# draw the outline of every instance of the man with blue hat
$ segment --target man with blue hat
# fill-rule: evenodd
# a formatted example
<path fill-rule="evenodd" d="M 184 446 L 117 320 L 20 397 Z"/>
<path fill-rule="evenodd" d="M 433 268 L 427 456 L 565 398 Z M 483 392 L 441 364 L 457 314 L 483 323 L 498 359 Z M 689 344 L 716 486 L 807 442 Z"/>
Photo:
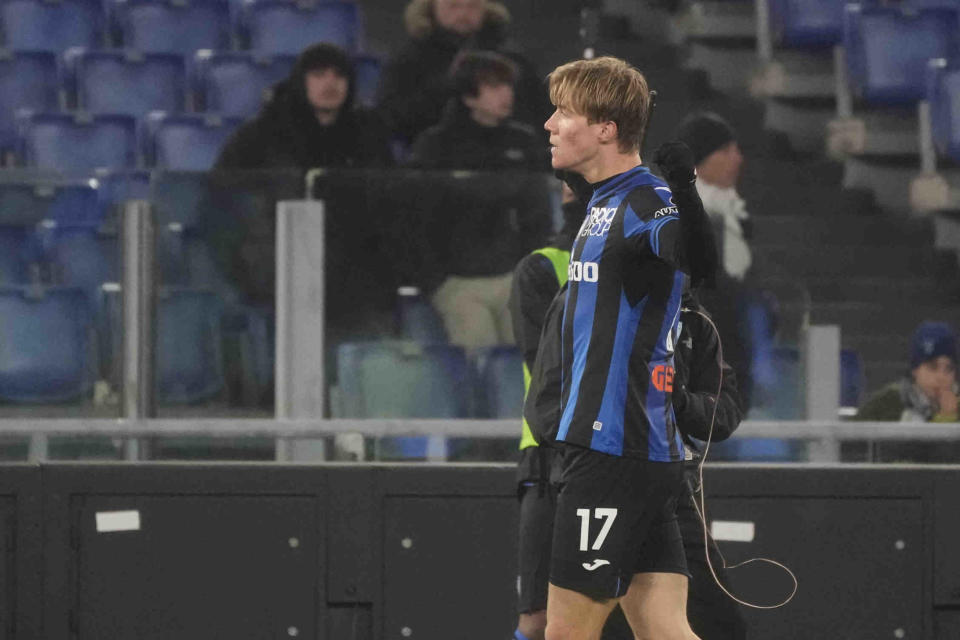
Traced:
<path fill-rule="evenodd" d="M 873 421 L 928 422 L 955 422 L 959 421 L 956 373 L 957 352 L 955 334 L 948 324 L 940 322 L 924 322 L 919 325 L 912 338 L 910 372 L 900 381 L 887 386 L 876 393 L 862 406 L 857 415 L 857 419 Z"/>

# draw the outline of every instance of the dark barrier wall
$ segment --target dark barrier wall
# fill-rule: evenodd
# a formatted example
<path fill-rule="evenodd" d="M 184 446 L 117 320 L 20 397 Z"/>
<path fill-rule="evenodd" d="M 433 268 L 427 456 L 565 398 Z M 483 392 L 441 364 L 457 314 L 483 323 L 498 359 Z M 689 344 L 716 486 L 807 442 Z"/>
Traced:
<path fill-rule="evenodd" d="M 492 465 L 320 466 L 143 464 L 139 465 L 50 465 L 0 466 L 0 639 L 158 640 L 300 638 L 323 640 L 508 638 L 514 625 L 516 505 L 513 467 Z M 778 611 L 747 611 L 752 638 L 921 638 L 943 640 L 960 638 L 960 467 L 806 466 L 717 466 L 707 474 L 709 519 L 753 524 L 753 541 L 722 543 L 729 564 L 764 555 L 789 565 L 800 578 L 796 600 Z M 784 598 L 792 585 L 779 569 L 752 564 L 733 573 L 733 590 L 744 598 L 765 605 Z"/>

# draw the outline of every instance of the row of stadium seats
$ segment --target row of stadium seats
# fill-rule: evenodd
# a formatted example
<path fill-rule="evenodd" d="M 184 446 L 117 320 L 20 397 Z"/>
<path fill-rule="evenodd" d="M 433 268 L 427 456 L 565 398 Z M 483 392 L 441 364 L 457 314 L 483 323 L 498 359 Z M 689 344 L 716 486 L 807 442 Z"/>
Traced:
<path fill-rule="evenodd" d="M 12 50 L 38 50 L 61 52 L 70 47 L 123 47 L 148 52 L 192 55 L 199 49 L 248 49 L 267 55 L 283 54 L 294 55 L 317 41 L 330 42 L 352 52 L 359 51 L 362 43 L 362 26 L 358 8 L 353 2 L 297 2 L 290 0 L 244 0 L 243 4 L 219 0 L 27 0 L 4 0 L 0 5 L 0 31 L 4 48 Z"/>
<path fill-rule="evenodd" d="M 120 373 L 118 357 L 122 330 L 117 295 L 93 298 L 84 289 L 69 287 L 1 287 L 0 292 L 0 339 L 5 346 L 0 352 L 0 401 L 11 403 L 44 404 L 91 400 L 94 381 L 106 378 L 117 384 Z M 221 350 L 222 303 L 216 295 L 207 291 L 164 288 L 159 294 L 157 323 L 158 339 L 156 374 L 158 401 L 170 404 L 190 403 L 212 398 L 224 388 L 224 368 Z"/>
<path fill-rule="evenodd" d="M 189 72 L 182 57 L 164 54 L 142 54 L 125 51 L 89 51 L 74 49 L 66 53 L 59 67 L 53 54 L 38 52 L 12 54 L 0 59 L 0 149 L 16 149 L 17 131 L 16 114 L 23 109 L 51 115 L 62 106 L 79 115 L 72 117 L 74 128 L 93 123 L 89 115 L 110 114 L 141 118 L 154 111 L 181 114 L 189 110 L 207 112 L 208 117 L 166 115 L 148 120 L 149 139 L 161 129 L 192 127 L 194 137 L 221 143 L 238 119 L 252 116 L 262 104 L 271 86 L 288 74 L 293 61 L 290 57 L 259 59 L 248 53 L 201 52 Z M 358 75 L 357 94 L 361 103 L 372 104 L 377 90 L 380 66 L 376 59 L 361 56 L 357 61 Z M 147 153 L 147 166 L 175 166 L 186 169 L 184 165 L 152 164 L 153 155 Z M 136 166 L 129 158 L 121 162 L 95 166 Z M 59 120 L 61 128 L 71 117 L 50 117 L 46 121 Z M 195 168 L 207 169 L 211 162 L 200 162 Z M 122 135 L 131 136 L 129 121 Z M 165 133 L 174 137 L 183 133 Z"/>
<path fill-rule="evenodd" d="M 141 121 L 125 115 L 93 115 L 82 113 L 36 113 L 21 110 L 18 115 L 18 135 L 16 150 L 21 163 L 25 166 L 74 173 L 88 173 L 97 169 L 119 169 L 143 166 L 164 169 L 203 171 L 212 167 L 221 148 L 240 121 L 234 118 L 222 118 L 217 115 L 152 113 Z"/>

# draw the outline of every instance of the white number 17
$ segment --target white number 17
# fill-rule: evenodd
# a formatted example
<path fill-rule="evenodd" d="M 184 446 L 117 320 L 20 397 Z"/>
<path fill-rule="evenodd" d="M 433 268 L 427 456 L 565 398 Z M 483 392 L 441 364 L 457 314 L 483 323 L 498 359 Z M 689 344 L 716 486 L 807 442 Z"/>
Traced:
<path fill-rule="evenodd" d="M 617 515 L 618 510 L 615 508 L 596 508 L 594 511 L 594 518 L 605 520 L 598 535 L 591 548 L 595 551 L 600 549 L 608 534 Z M 589 528 L 591 509 L 577 509 L 576 514 L 581 519 L 580 542 L 580 551 L 588 551 Z"/>

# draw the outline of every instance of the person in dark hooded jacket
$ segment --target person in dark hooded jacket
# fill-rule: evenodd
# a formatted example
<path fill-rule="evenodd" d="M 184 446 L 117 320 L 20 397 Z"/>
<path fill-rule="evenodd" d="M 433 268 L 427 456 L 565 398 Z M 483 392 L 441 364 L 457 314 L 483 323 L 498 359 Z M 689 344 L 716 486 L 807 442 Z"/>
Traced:
<path fill-rule="evenodd" d="M 506 31 L 510 21 L 509 12 L 501 3 L 488 0 L 413 0 L 407 5 L 404 18 L 409 39 L 383 71 L 380 98 L 380 110 L 394 133 L 411 143 L 419 133 L 440 121 L 444 106 L 455 92 L 448 76 L 448 70 L 459 53 L 468 49 L 497 52 L 509 58 L 518 68 L 514 117 L 539 132 L 551 109 L 542 80 L 531 63 L 508 42 Z"/>
<path fill-rule="evenodd" d="M 228 139 L 216 162 L 216 169 L 245 169 L 390 166 L 393 162 L 387 129 L 375 114 L 354 106 L 355 74 L 353 61 L 344 51 L 333 45 L 322 43 L 306 48 L 298 58 L 289 76 L 274 87 L 272 97 L 254 119 L 244 124 Z"/>

